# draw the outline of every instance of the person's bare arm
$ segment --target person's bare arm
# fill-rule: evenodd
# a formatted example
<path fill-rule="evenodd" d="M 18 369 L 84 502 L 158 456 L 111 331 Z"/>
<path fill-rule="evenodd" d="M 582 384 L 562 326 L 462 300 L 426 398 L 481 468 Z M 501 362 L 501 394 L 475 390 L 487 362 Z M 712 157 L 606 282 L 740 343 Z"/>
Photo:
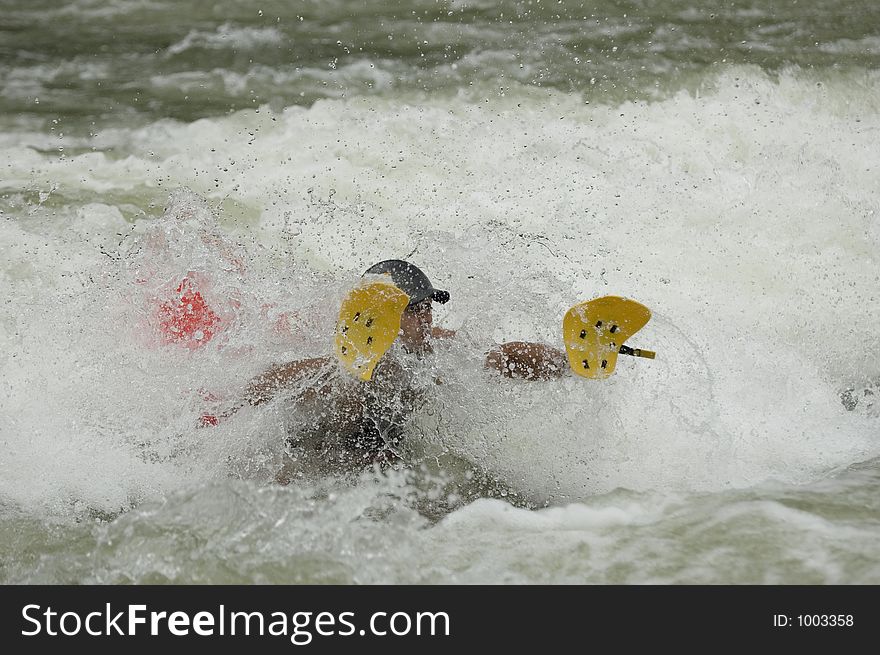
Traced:
<path fill-rule="evenodd" d="M 431 332 L 431 336 L 436 339 L 444 339 L 453 338 L 456 333 L 455 331 L 439 327 L 432 327 Z"/>
<path fill-rule="evenodd" d="M 279 391 L 289 387 L 308 377 L 316 375 L 326 368 L 330 358 L 323 357 L 309 359 L 299 360 L 275 366 L 252 380 L 246 389 L 245 398 L 250 405 L 258 405 L 269 400 Z M 320 392 L 321 388 L 315 391 Z"/>
<path fill-rule="evenodd" d="M 566 355 L 564 351 L 542 344 L 518 341 L 501 344 L 488 352 L 485 364 L 487 368 L 498 371 L 504 377 L 534 381 L 554 379 L 561 377 L 567 373 L 569 369 Z"/>
<path fill-rule="evenodd" d="M 307 399 L 316 395 L 328 393 L 331 385 L 329 379 L 331 371 L 328 365 L 330 359 L 325 357 L 295 361 L 275 366 L 254 378 L 248 383 L 242 399 L 218 413 L 208 412 L 201 415 L 199 423 L 201 427 L 218 425 L 221 421 L 230 418 L 246 405 L 256 406 L 268 401 L 283 389 L 291 387 L 308 378 L 312 378 L 311 384 L 302 389 L 301 398 Z"/>

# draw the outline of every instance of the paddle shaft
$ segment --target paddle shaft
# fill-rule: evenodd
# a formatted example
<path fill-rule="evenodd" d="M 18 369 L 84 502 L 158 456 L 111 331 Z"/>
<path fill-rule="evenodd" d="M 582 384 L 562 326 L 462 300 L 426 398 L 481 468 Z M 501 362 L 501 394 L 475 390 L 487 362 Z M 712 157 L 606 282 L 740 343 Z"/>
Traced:
<path fill-rule="evenodd" d="M 636 348 L 631 348 L 627 346 L 623 345 L 619 347 L 619 354 L 653 359 L 655 358 L 655 352 Z"/>

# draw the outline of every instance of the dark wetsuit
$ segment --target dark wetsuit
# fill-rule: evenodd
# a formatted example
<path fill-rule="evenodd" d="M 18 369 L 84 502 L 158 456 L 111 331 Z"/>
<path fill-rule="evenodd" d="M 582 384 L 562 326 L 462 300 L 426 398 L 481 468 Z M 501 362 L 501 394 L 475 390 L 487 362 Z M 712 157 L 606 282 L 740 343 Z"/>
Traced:
<path fill-rule="evenodd" d="M 288 439 L 288 466 L 298 464 L 303 473 L 358 472 L 375 464 L 383 465 L 397 461 L 408 420 L 424 395 L 411 372 L 393 358 L 388 358 L 377 368 L 372 380 L 365 383 L 354 380 L 338 369 L 331 371 L 327 392 L 305 401 L 300 399 L 292 413 Z"/>

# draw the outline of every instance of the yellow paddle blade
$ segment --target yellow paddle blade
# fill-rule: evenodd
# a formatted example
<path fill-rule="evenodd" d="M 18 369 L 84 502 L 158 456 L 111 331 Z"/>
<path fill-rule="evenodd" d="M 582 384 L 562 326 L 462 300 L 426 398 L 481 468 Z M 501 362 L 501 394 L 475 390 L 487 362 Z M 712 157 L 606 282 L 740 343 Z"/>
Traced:
<path fill-rule="evenodd" d="M 364 381 L 369 381 L 378 362 L 391 346 L 400 331 L 401 316 L 409 301 L 409 296 L 390 282 L 376 281 L 355 287 L 342 302 L 336 327 L 335 344 L 335 354 L 346 370 L 354 376 Z"/>
<path fill-rule="evenodd" d="M 570 365 L 573 372 L 583 377 L 594 379 L 605 379 L 613 373 L 622 344 L 649 321 L 651 313 L 648 308 L 635 301 L 615 296 L 606 296 L 573 306 L 566 314 L 563 320 L 563 337 Z M 653 358 L 651 351 L 640 351 L 638 355 Z M 627 349 L 627 354 L 636 354 L 633 350 Z"/>

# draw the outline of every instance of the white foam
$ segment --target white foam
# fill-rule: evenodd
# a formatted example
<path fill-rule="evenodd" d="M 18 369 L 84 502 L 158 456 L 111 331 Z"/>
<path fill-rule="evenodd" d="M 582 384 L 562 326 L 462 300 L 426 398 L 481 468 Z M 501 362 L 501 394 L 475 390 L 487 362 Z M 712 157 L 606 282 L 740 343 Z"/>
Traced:
<path fill-rule="evenodd" d="M 840 39 L 830 42 L 821 43 L 818 47 L 820 51 L 835 54 L 845 54 L 847 55 L 860 54 L 870 55 L 876 53 L 880 47 L 880 36 L 873 35 L 863 37 L 859 39 Z"/>
<path fill-rule="evenodd" d="M 166 52 L 172 56 L 194 48 L 209 49 L 230 49 L 234 50 L 245 49 L 252 49 L 267 46 L 281 45 L 285 39 L 284 35 L 276 28 L 237 27 L 228 23 L 220 24 L 214 31 L 192 30 L 181 40 L 168 47 Z"/>
<path fill-rule="evenodd" d="M 880 162 L 873 137 L 880 128 L 876 74 L 863 75 L 859 86 L 792 70 L 772 79 L 752 68 L 735 68 L 707 81 L 696 96 L 682 93 L 662 102 L 593 106 L 574 96 L 520 88 L 502 98 L 440 99 L 412 105 L 390 97 L 324 101 L 275 113 L 266 108 L 185 124 L 165 120 L 140 129 L 104 130 L 94 143 L 108 152 L 62 158 L 40 155 L 4 135 L 7 184 L 27 188 L 56 188 L 55 198 L 37 211 L 12 209 L 0 228 L 5 253 L 2 279 L 12 300 L 0 310 L 0 336 L 16 357 L 5 359 L 4 440 L 17 446 L 2 455 L 4 497 L 26 504 L 58 505 L 74 495 L 109 509 L 203 476 L 227 475 L 234 454 L 269 463 L 282 433 L 274 415 L 255 411 L 217 432 L 227 441 L 212 443 L 190 427 L 200 409 L 188 393 L 212 378 L 231 390 L 274 359 L 319 352 L 343 288 L 371 263 L 387 257 L 410 257 L 453 297 L 435 316 L 460 331 L 460 344 L 438 358 L 438 370 L 450 380 L 435 399 L 446 421 L 420 416 L 418 429 L 428 446 L 461 451 L 539 500 L 565 502 L 622 486 L 637 489 L 713 489 L 746 486 L 768 479 L 802 482 L 878 453 L 876 418 L 846 411 L 837 395 L 843 388 L 880 375 L 877 333 L 880 225 L 876 175 Z M 112 193 L 146 205 L 182 184 L 217 205 L 227 240 L 239 242 L 250 272 L 240 276 L 199 245 L 198 229 L 181 226 L 167 249 L 168 281 L 194 264 L 218 279 L 217 294 L 240 293 L 243 307 L 225 344 L 195 355 L 149 350 L 128 331 L 140 310 L 129 271 L 99 251 L 131 230 Z M 654 318 L 632 343 L 658 351 L 656 361 L 621 361 L 616 375 L 603 384 L 573 379 L 546 385 L 494 381 L 480 369 L 484 350 L 495 341 L 532 338 L 559 345 L 559 323 L 569 304 L 604 294 L 629 295 L 655 310 Z M 259 310 L 266 303 L 318 318 L 292 342 L 272 334 Z M 145 462 L 141 443 L 149 441 L 191 454 Z M 36 483 L 47 452 L 54 454 L 46 484 Z M 133 239 L 143 239 L 151 223 L 137 220 Z M 101 474 L 84 476 L 81 469 L 98 460 Z M 235 359 L 232 348 L 247 346 L 253 355 Z"/>

